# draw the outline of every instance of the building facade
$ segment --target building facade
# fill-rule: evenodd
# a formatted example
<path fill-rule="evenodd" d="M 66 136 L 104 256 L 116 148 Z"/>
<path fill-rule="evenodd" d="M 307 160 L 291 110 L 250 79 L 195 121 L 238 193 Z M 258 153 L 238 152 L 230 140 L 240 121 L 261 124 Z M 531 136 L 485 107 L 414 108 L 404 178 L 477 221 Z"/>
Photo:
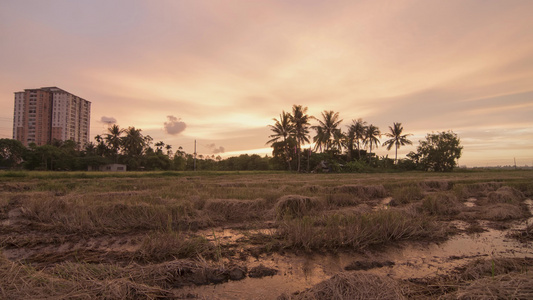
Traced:
<path fill-rule="evenodd" d="M 51 143 L 54 139 L 61 140 L 72 140 L 82 146 L 90 141 L 90 118 L 91 102 L 56 87 L 44 87 L 39 89 L 26 89 L 21 92 L 15 92 L 13 131 L 13 138 L 19 140 L 26 146 L 33 143 L 39 146 Z"/>

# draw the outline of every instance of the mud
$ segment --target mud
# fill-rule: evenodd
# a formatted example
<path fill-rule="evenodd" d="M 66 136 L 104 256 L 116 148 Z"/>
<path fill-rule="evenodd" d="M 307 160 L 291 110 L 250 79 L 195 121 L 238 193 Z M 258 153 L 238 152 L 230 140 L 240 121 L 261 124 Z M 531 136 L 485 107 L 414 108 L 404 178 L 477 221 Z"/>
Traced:
<path fill-rule="evenodd" d="M 418 281 L 435 276 L 447 274 L 473 260 L 485 258 L 533 258 L 533 242 L 529 241 L 522 242 L 508 235 L 522 228 L 533 221 L 533 217 L 526 221 L 512 222 L 507 230 L 489 229 L 490 222 L 482 221 L 480 225 L 485 229 L 482 233 L 468 233 L 469 223 L 462 221 L 455 221 L 451 223 L 461 232 L 443 243 L 411 242 L 401 243 L 395 246 L 369 250 L 364 253 L 341 252 L 333 254 L 284 254 L 262 255 L 256 259 L 250 258 L 245 262 L 249 266 L 266 266 L 280 270 L 276 275 L 258 280 L 254 278 L 247 278 L 241 281 L 209 286 L 184 288 L 187 292 L 199 298 L 216 299 L 274 299 L 283 294 L 289 294 L 309 288 L 343 271 L 361 270 L 398 279 Z M 531 210 L 533 201 L 529 199 L 524 202 Z M 471 198 L 468 202 L 475 203 L 477 199 Z M 380 202 L 382 206 L 387 199 Z M 228 230 L 225 235 L 231 235 Z"/>

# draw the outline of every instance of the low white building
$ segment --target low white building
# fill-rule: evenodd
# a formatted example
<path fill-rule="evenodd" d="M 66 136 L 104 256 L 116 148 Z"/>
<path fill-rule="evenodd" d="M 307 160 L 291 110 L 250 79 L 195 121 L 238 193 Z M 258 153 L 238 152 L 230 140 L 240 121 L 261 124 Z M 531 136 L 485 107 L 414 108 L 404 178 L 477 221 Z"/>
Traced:
<path fill-rule="evenodd" d="M 123 164 L 108 164 L 104 165 L 101 165 L 97 167 L 91 166 L 88 167 L 88 171 L 95 171 L 114 172 L 124 172 L 127 170 L 127 166 Z"/>

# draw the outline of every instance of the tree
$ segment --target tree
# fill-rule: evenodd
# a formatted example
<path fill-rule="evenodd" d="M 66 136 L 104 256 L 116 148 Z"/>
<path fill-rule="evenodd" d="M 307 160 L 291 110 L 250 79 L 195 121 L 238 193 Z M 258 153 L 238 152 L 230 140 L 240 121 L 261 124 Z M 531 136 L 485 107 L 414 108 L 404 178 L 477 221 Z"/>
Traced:
<path fill-rule="evenodd" d="M 433 170 L 439 172 L 452 171 L 457 164 L 457 160 L 461 157 L 463 147 L 460 144 L 460 140 L 456 134 L 451 131 L 443 132 L 428 134 L 425 141 L 421 141 L 417 149 L 417 154 L 411 154 L 410 157 L 417 158 L 423 169 L 428 170 Z"/>
<path fill-rule="evenodd" d="M 21 164 L 23 160 L 24 155 L 26 151 L 26 149 L 22 143 L 18 140 L 12 139 L 2 138 L 4 139 L 0 139 L 0 167 L 5 168 L 14 168 Z"/>
<path fill-rule="evenodd" d="M 108 149 L 110 149 L 111 154 L 115 163 L 117 163 L 118 159 L 118 155 L 122 144 L 122 140 L 121 136 L 124 132 L 125 130 L 120 128 L 118 125 L 115 124 L 108 128 L 108 134 L 106 134 L 105 139 L 107 143 Z"/>
<path fill-rule="evenodd" d="M 372 146 L 375 145 L 377 149 L 380 143 L 379 138 L 381 137 L 381 133 L 378 127 L 375 126 L 371 124 L 370 125 L 366 127 L 365 133 L 365 137 L 364 141 L 365 145 L 369 145 L 369 151 L 370 157 L 372 154 Z"/>
<path fill-rule="evenodd" d="M 293 105 L 293 111 L 291 117 L 291 121 L 294 127 L 294 137 L 296 141 L 297 145 L 297 150 L 298 160 L 297 171 L 300 172 L 301 152 L 301 146 L 303 142 L 309 143 L 309 125 L 310 127 L 309 121 L 312 117 L 307 114 L 308 108 L 300 105 Z"/>
<path fill-rule="evenodd" d="M 318 119 L 319 125 L 311 127 L 317 131 L 317 135 L 312 139 L 316 144 L 314 149 L 321 149 L 323 145 L 325 152 L 333 148 L 336 148 L 340 150 L 340 138 L 342 135 L 340 131 L 337 127 L 343 120 L 339 118 L 339 112 L 329 111 L 321 112 L 323 121 Z"/>
<path fill-rule="evenodd" d="M 361 158 L 361 142 L 363 142 L 365 137 L 366 126 L 366 122 L 360 118 L 356 120 L 352 120 L 352 124 L 349 127 L 347 135 L 347 144 L 349 156 L 351 158 L 353 147 L 356 146 L 358 153 L 358 157 Z"/>
<path fill-rule="evenodd" d="M 282 149 L 284 157 L 284 159 L 288 165 L 290 171 L 291 167 L 289 151 L 290 151 L 288 139 L 292 138 L 294 134 L 294 127 L 291 121 L 291 117 L 290 113 L 283 111 L 279 119 L 273 118 L 275 125 L 268 125 L 273 132 L 273 134 L 269 136 L 270 140 L 266 144 L 271 144 L 275 151 L 276 147 Z"/>
<path fill-rule="evenodd" d="M 141 133 L 142 129 L 137 129 L 134 127 L 130 127 L 125 130 L 125 135 L 122 139 L 122 144 L 126 158 L 129 169 L 134 170 L 142 165 L 142 161 L 143 155 L 149 147 L 152 139 L 149 135 L 145 136 Z"/>
<path fill-rule="evenodd" d="M 397 152 L 398 150 L 401 146 L 410 145 L 413 143 L 411 141 L 406 138 L 412 134 L 406 134 L 402 135 L 403 129 L 401 123 L 394 122 L 392 128 L 390 125 L 389 128 L 390 132 L 389 133 L 385 133 L 385 135 L 391 138 L 383 143 L 383 146 L 387 146 L 387 149 L 389 152 L 393 145 L 395 146 L 395 164 L 397 164 Z"/>

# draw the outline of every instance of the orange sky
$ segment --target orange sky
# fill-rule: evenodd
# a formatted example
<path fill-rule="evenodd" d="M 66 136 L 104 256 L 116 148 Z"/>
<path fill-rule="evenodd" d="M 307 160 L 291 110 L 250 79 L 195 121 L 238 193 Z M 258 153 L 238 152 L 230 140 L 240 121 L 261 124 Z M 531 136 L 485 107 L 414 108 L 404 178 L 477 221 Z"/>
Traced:
<path fill-rule="evenodd" d="M 13 92 L 45 86 L 57 86 L 92 102 L 91 136 L 103 133 L 106 127 L 101 118 L 115 119 L 121 127 L 135 126 L 159 141 L 193 152 L 194 139 L 198 139 L 198 153 L 205 154 L 271 153 L 265 144 L 270 133 L 267 125 L 284 110 L 290 110 L 293 104 L 307 105 L 310 114 L 318 117 L 323 110 L 337 110 L 344 120 L 343 129 L 353 119 L 362 118 L 385 132 L 393 122 L 402 122 L 405 132 L 411 133 L 414 146 L 399 149 L 401 155 L 414 150 L 427 133 L 452 130 L 458 134 L 465 149 L 459 165 L 477 166 L 510 165 L 516 160 L 518 165 L 533 165 L 533 1 L 459 0 L 435 1 L 319 1 L 309 0 L 247 1 L 191 1 L 133 1 L 6 0 L 0 3 L 0 138 L 12 138 Z M 388 154 L 384 149 L 378 149 L 379 156 Z"/>

